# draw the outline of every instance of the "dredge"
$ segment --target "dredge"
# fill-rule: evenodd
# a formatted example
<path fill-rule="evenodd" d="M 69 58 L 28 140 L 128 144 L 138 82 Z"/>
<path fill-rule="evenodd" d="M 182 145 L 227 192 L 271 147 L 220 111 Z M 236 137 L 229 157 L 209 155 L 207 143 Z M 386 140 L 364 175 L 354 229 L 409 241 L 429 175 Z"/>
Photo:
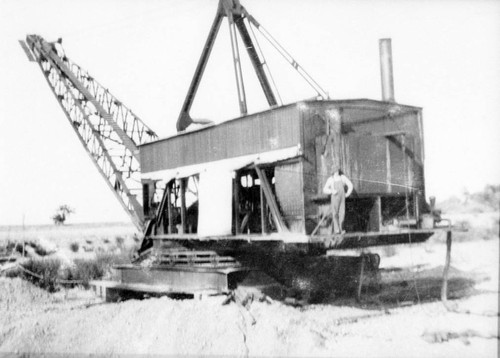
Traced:
<path fill-rule="evenodd" d="M 343 256 L 345 251 L 354 252 L 359 259 L 358 297 L 361 291 L 364 271 L 378 269 L 380 257 L 367 251 L 371 246 L 422 243 L 438 231 L 447 231 L 447 273 L 451 243 L 451 226 L 437 226 L 442 220 L 437 210 L 425 200 L 422 108 L 394 102 L 391 45 L 390 39 L 380 39 L 383 100 L 359 99 L 333 100 L 237 0 L 221 0 L 177 122 L 178 134 L 161 139 L 129 109 L 87 72 L 67 57 L 61 45 L 62 41 L 48 42 L 38 35 L 30 35 L 20 43 L 30 60 L 38 63 L 48 84 L 83 146 L 110 188 L 144 238 L 132 264 L 116 266 L 117 280 L 93 282 L 97 290 L 111 300 L 128 291 L 190 294 L 227 292 L 233 289 L 253 264 L 268 272 L 278 260 L 274 253 L 296 252 L 301 257 Z M 218 124 L 192 119 L 190 110 L 223 19 L 228 20 L 240 112 L 239 117 Z M 315 98 L 283 105 L 257 40 L 256 33 L 268 41 L 317 93 Z M 346 201 L 345 234 L 330 234 L 330 196 L 321 193 L 333 164 L 339 165 L 354 184 L 354 193 Z M 248 114 L 240 57 L 238 34 L 249 57 L 270 108 L 258 113 Z M 286 268 L 275 266 L 274 277 L 280 276 Z M 254 259 L 244 260 L 249 253 Z"/>

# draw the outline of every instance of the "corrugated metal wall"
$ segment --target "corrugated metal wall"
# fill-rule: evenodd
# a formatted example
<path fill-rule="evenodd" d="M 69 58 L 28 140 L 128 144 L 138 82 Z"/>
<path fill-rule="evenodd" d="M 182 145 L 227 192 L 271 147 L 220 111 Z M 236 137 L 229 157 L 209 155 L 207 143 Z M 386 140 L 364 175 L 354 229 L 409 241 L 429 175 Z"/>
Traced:
<path fill-rule="evenodd" d="M 222 159 L 263 152 L 297 145 L 301 142 L 300 109 L 295 105 L 288 106 L 225 122 L 212 127 L 179 135 L 145 145 L 140 147 L 141 163 L 141 169 L 143 173 L 214 161 Z"/>
<path fill-rule="evenodd" d="M 421 112 L 419 108 L 369 100 L 349 100 L 345 101 L 311 101 L 298 103 L 225 122 L 215 126 L 179 135 L 141 146 L 141 168 L 145 173 L 273 150 L 302 144 L 303 156 L 297 164 L 276 165 L 275 174 L 277 200 L 290 229 L 295 232 L 311 232 L 321 210 L 312 198 L 320 193 L 330 173 L 332 162 L 338 162 L 352 182 L 357 193 L 370 196 L 403 193 L 406 186 L 424 193 L 423 162 L 423 146 Z"/>
<path fill-rule="evenodd" d="M 345 162 L 345 168 L 355 186 L 357 192 L 363 194 L 404 193 L 405 189 L 412 190 L 423 189 L 424 185 L 423 178 L 423 151 L 422 140 L 419 130 L 419 116 L 417 111 L 381 120 L 359 122 L 353 121 L 348 133 L 344 136 Z M 351 116 L 351 112 L 343 111 Z"/>
<path fill-rule="evenodd" d="M 313 163 L 316 170 L 316 187 L 315 194 L 320 194 L 330 172 L 332 163 L 337 162 L 353 183 L 358 194 L 378 194 L 404 192 L 404 186 L 423 190 L 423 143 L 421 127 L 420 108 L 398 105 L 368 100 L 343 101 L 313 102 L 308 104 L 308 109 L 303 114 L 305 126 L 307 120 L 315 128 L 308 130 L 304 128 L 305 160 L 309 163 Z M 331 116 L 328 112 L 340 115 L 342 125 L 340 136 L 334 134 L 328 139 L 326 133 L 326 124 Z M 400 112 L 388 115 L 394 107 Z M 319 117 L 320 121 L 310 121 L 315 117 Z M 325 143 L 329 148 L 324 150 Z"/>
<path fill-rule="evenodd" d="M 307 225 L 307 218 L 318 221 L 321 211 L 326 212 L 327 208 L 319 206 L 312 199 L 321 192 L 330 173 L 333 162 L 338 163 L 345 173 L 352 181 L 357 194 L 370 196 L 399 194 L 404 196 L 406 188 L 409 192 L 424 191 L 423 170 L 423 145 L 420 108 L 403 106 L 368 100 L 358 100 L 356 101 L 333 101 L 308 103 L 307 110 L 303 112 L 304 153 L 303 168 L 304 183 L 303 188 L 307 232 L 312 232 L 311 225 Z M 341 126 L 339 135 L 335 132 L 338 128 L 331 129 L 336 122 L 335 116 L 340 117 Z M 399 112 L 388 115 L 395 107 Z M 327 135 L 329 121 L 331 134 Z"/>

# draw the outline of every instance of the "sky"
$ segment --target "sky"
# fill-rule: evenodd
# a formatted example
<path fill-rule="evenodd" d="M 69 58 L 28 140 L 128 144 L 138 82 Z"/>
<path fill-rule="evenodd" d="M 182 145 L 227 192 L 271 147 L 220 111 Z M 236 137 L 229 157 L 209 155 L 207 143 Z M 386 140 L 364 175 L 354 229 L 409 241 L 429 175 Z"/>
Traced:
<path fill-rule="evenodd" d="M 176 121 L 217 7 L 217 0 L 0 0 L 0 225 L 48 224 L 58 205 L 68 204 L 77 211 L 68 222 L 94 222 L 129 221 L 127 216 L 103 180 L 78 140 L 36 64 L 28 61 L 17 41 L 29 34 L 39 34 L 49 42 L 62 38 L 67 56 L 86 70 L 161 136 L 174 134 Z M 427 194 L 442 198 L 480 190 L 487 184 L 500 184 L 500 2 L 479 0 L 394 1 L 372 0 L 242 0 L 243 5 L 334 99 L 364 98 L 381 99 L 378 39 L 392 37 L 395 91 L 396 102 L 423 107 L 426 188 Z M 194 118 L 207 118 L 217 122 L 238 116 L 238 104 L 226 21 L 221 29 L 191 112 Z M 287 103 L 313 97 L 314 93 L 262 39 L 261 44 L 283 100 Z M 266 109 L 265 102 L 246 55 L 241 53 L 249 112 Z"/>

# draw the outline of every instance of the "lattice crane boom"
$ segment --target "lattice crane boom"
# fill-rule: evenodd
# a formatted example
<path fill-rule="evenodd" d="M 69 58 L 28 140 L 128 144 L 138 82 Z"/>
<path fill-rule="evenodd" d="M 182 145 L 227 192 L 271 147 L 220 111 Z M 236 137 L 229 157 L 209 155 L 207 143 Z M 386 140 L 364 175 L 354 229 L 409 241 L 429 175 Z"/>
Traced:
<path fill-rule="evenodd" d="M 125 106 L 83 69 L 68 58 L 65 54 L 60 41 L 50 43 L 37 35 L 28 35 L 25 42 L 21 41 L 21 45 L 28 56 L 29 60 L 38 63 L 52 91 L 79 139 L 99 171 L 137 228 L 142 230 L 144 226 L 144 218 L 143 209 L 140 203 L 142 196 L 142 186 L 140 178 L 140 169 L 138 145 L 156 139 L 157 135 L 129 109 Z"/>

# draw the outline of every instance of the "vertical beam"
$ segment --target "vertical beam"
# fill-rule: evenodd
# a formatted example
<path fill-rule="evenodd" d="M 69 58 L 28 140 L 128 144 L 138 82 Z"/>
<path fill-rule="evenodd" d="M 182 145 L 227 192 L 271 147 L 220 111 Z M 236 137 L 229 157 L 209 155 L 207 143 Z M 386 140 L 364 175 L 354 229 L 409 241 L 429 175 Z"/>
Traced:
<path fill-rule="evenodd" d="M 151 182 L 147 181 L 148 182 L 143 183 L 143 188 L 142 193 L 143 199 L 142 197 L 143 205 L 143 214 L 145 218 L 147 218 L 153 214 L 149 211 L 151 210 L 150 203 L 150 188 Z"/>
<path fill-rule="evenodd" d="M 173 182 L 171 182 L 167 184 L 166 191 L 167 198 L 166 203 L 167 207 L 168 227 L 168 234 L 172 234 L 174 230 L 173 223 L 173 214 L 172 210 L 173 208 L 171 198 L 172 190 L 172 186 Z"/>
<path fill-rule="evenodd" d="M 156 210 L 155 217 L 155 229 L 156 233 L 160 233 L 161 234 L 165 233 L 165 229 L 164 225 L 165 219 L 165 206 L 168 205 L 168 200 L 167 189 L 169 185 L 169 183 L 167 183 L 165 187 L 164 193 L 161 201 L 160 204 Z M 161 228 L 161 232 L 157 229 Z"/>
<path fill-rule="evenodd" d="M 266 203 L 263 188 L 261 183 L 260 188 L 260 194 L 261 222 L 261 231 L 264 235 L 267 231 L 265 216 L 265 209 Z"/>
<path fill-rule="evenodd" d="M 339 165 L 343 170 L 342 147 L 342 137 L 341 132 L 342 118 L 342 114 L 340 110 L 336 108 L 326 111 L 327 115 L 327 146 L 329 142 L 331 146 L 332 156 L 332 163 L 329 165 Z M 331 174 L 331 168 L 328 168 L 328 174 Z"/>
<path fill-rule="evenodd" d="M 233 188 L 234 210 L 234 221 L 235 233 L 236 235 L 241 233 L 240 222 L 240 221 L 239 214 L 240 216 L 239 207 L 239 197 L 240 187 L 239 189 L 240 181 L 240 177 L 238 172 L 236 172 L 235 177 L 233 181 Z"/>
<path fill-rule="evenodd" d="M 390 194 L 392 191 L 392 181 L 391 164 L 390 145 L 391 142 L 388 138 L 386 141 L 386 175 L 387 189 Z"/>
<path fill-rule="evenodd" d="M 406 139 L 405 135 L 401 135 L 401 139 L 403 158 L 403 164 L 404 176 L 405 180 L 404 181 L 405 203 L 405 207 L 408 218 L 409 216 L 409 208 L 410 210 L 409 203 L 409 194 L 412 190 L 409 188 L 413 185 L 410 181 L 411 174 L 410 169 L 410 164 L 408 160 L 407 161 L 406 146 L 405 139 Z"/>
<path fill-rule="evenodd" d="M 361 298 L 363 282 L 364 278 L 364 273 L 366 262 L 367 257 L 366 256 L 363 252 L 360 257 L 360 270 L 359 279 L 356 296 L 356 300 L 359 302 L 361 302 Z"/>
<path fill-rule="evenodd" d="M 420 195 L 418 190 L 415 190 L 413 193 L 414 214 L 414 216 L 417 220 L 417 223 L 420 217 Z"/>
<path fill-rule="evenodd" d="M 181 180 L 180 178 L 180 188 L 181 208 L 181 220 L 182 234 L 186 233 L 187 224 L 186 219 L 186 197 L 185 199 L 186 189 L 187 180 L 186 178 L 182 178 Z"/>
<path fill-rule="evenodd" d="M 377 196 L 371 210 L 369 214 L 369 231 L 380 231 L 381 223 L 382 223 L 381 206 L 381 197 Z"/>

